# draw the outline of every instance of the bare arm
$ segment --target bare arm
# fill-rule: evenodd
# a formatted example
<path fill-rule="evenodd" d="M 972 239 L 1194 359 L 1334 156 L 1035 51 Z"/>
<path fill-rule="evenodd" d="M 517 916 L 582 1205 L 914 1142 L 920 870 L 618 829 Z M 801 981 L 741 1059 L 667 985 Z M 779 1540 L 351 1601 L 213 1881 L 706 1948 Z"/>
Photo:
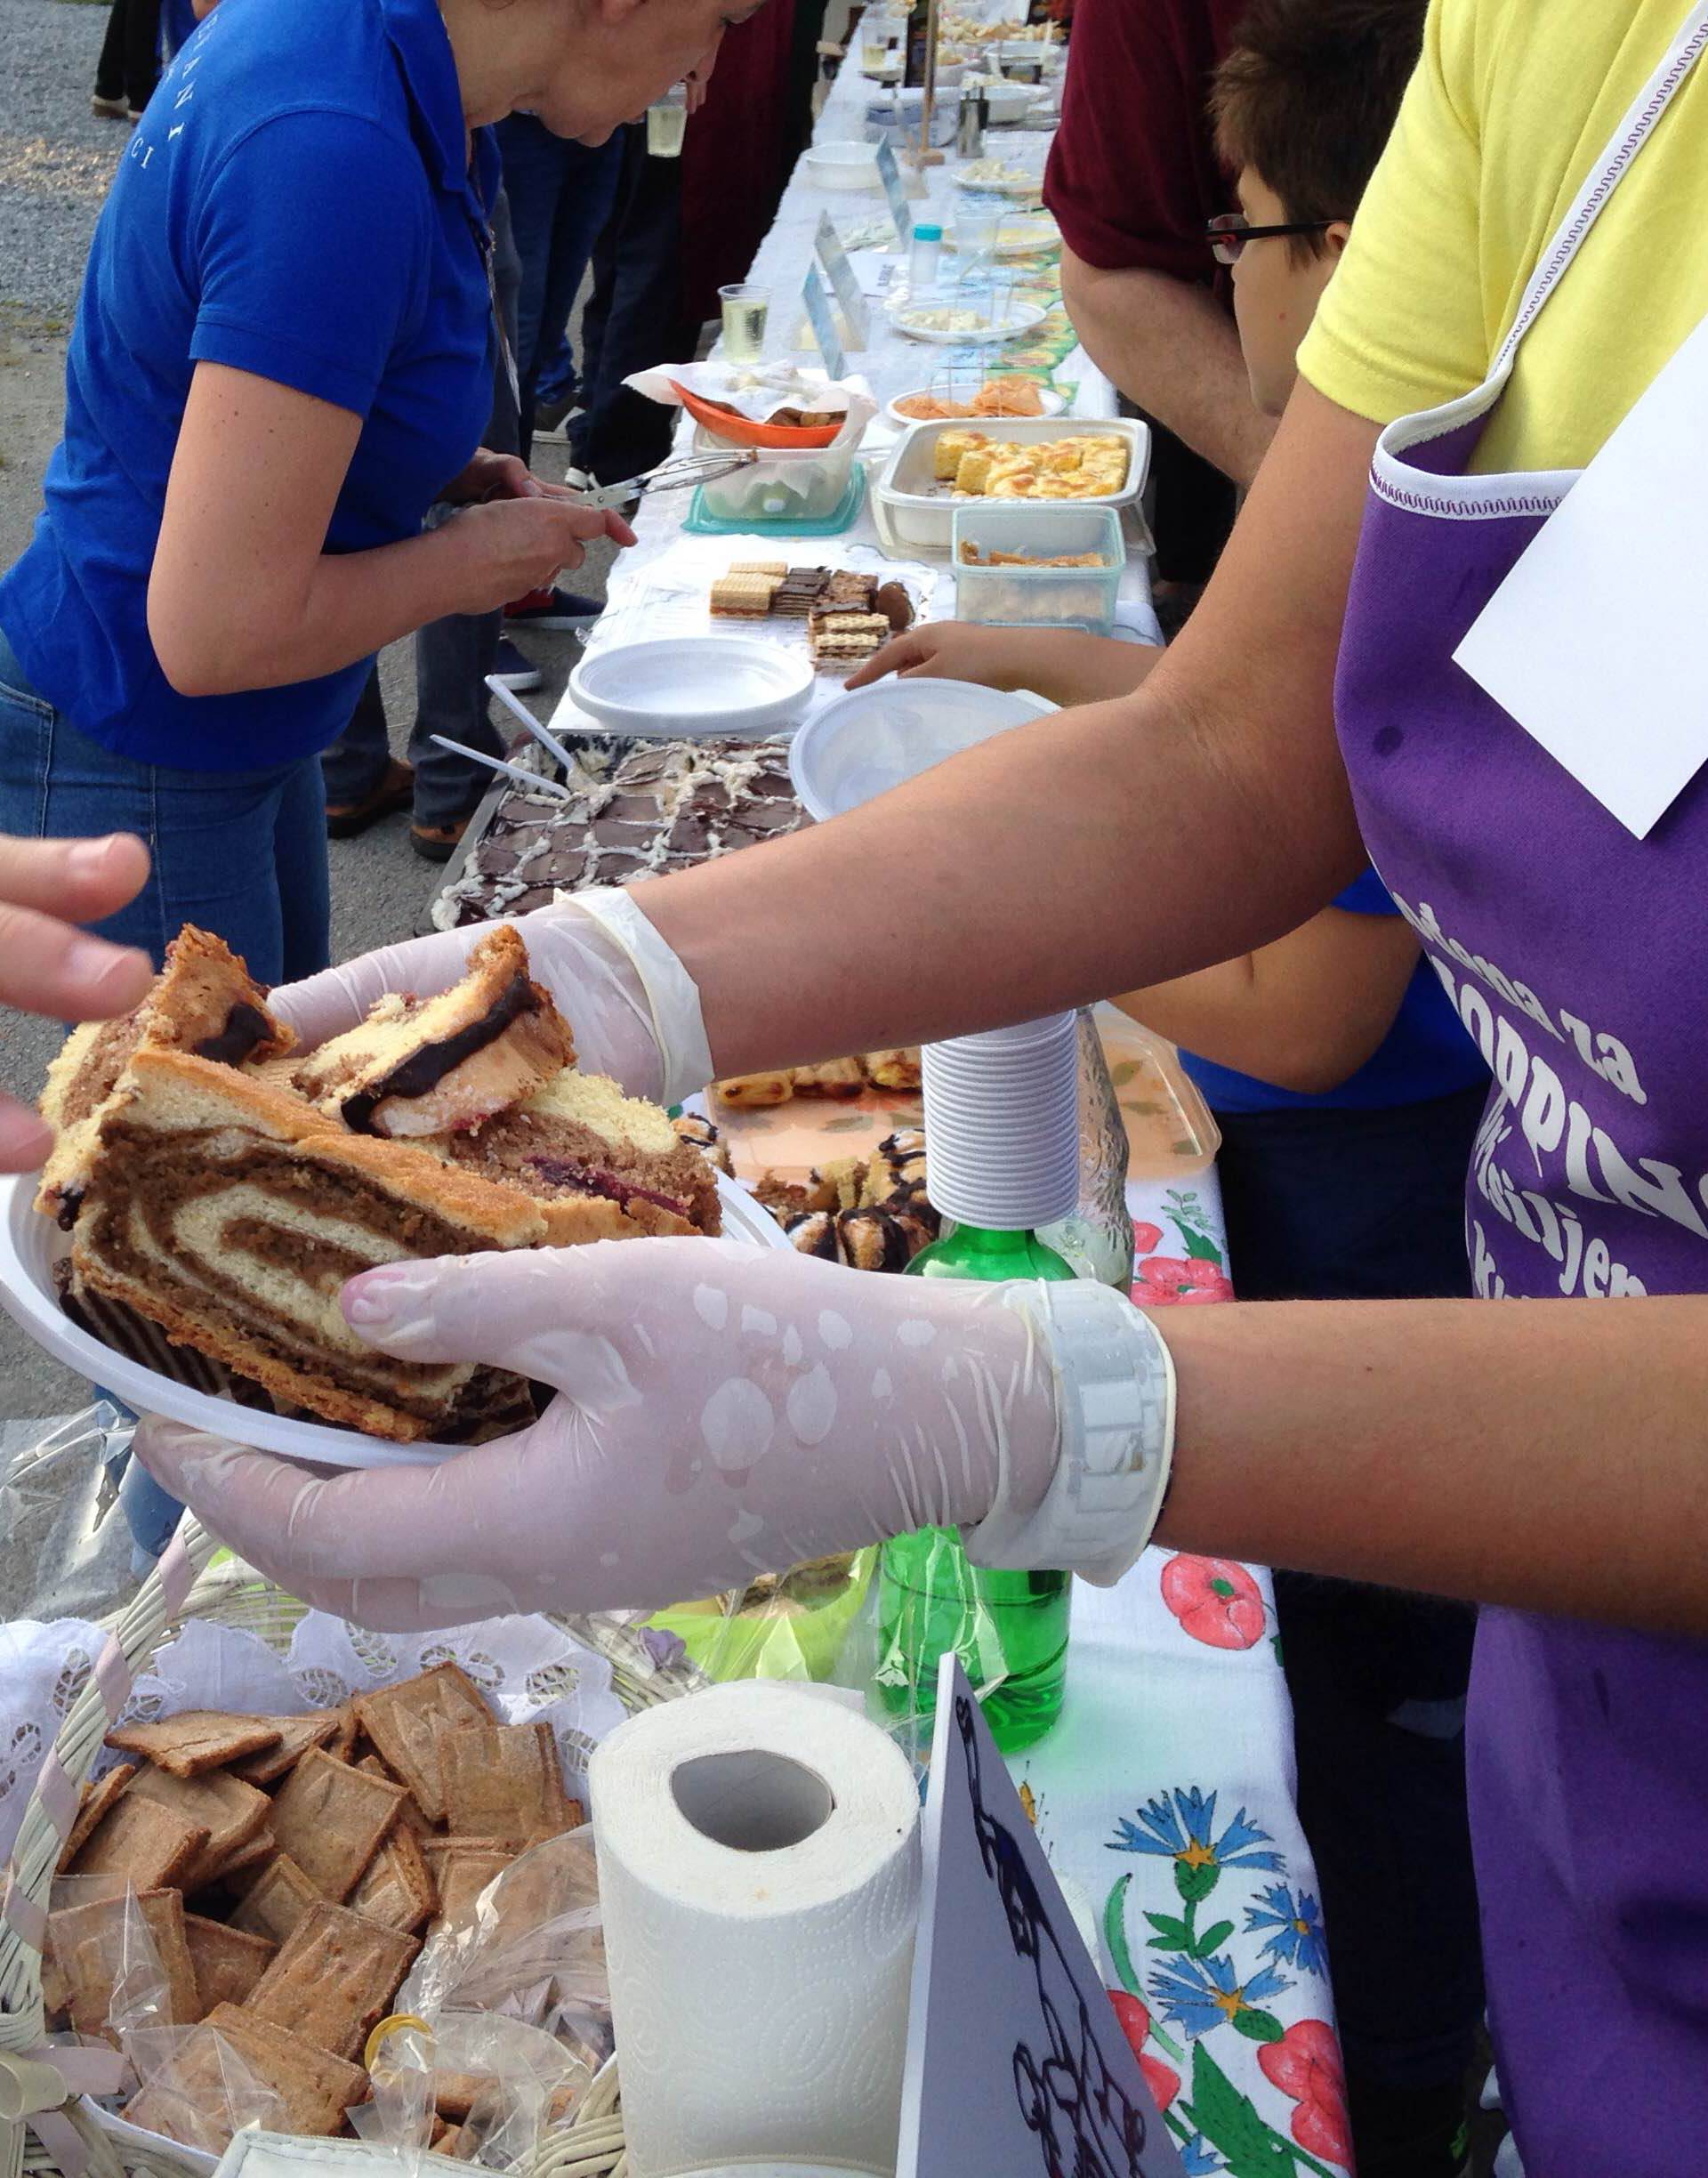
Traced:
<path fill-rule="evenodd" d="M 1204 603 L 1136 694 L 1011 731 L 871 805 L 805 834 L 648 883 L 633 896 L 696 979 L 720 1076 L 976 1029 L 1148 984 L 1231 957 L 1293 930 L 1355 877 L 1365 861 L 1332 724 L 1333 674 L 1376 429 L 1301 386 Z"/>
<path fill-rule="evenodd" d="M 1250 485 L 1276 431 L 1276 424 L 1255 408 L 1235 325 L 1208 289 L 1146 269 L 1100 271 L 1063 247 L 1063 293 L 1069 317 L 1088 352 L 1123 393 L 1239 485 Z"/>
<path fill-rule="evenodd" d="M 164 673 L 179 693 L 204 696 L 288 685 L 341 669 L 442 616 L 490 610 L 582 560 L 581 539 L 598 534 L 633 541 L 621 518 L 589 512 L 547 494 L 471 508 L 436 531 L 371 551 L 335 556 L 324 551 L 329 525 L 362 426 L 354 413 L 245 371 L 203 362 L 195 372 L 169 480 L 148 594 L 149 630 Z"/>
<path fill-rule="evenodd" d="M 1338 1087 L 1373 1056 L 1391 1027 L 1418 962 L 1420 948 L 1408 925 L 1398 916 L 1361 915 L 1330 907 L 1281 940 L 1232 961 L 1124 996 L 1117 1003 L 1136 1020 L 1192 1053 L 1279 1087 L 1318 1095 Z"/>
<path fill-rule="evenodd" d="M 1181 1387 L 1177 1466 L 1159 1537 L 1172 1546 L 1632 1627 L 1708 1634 L 1708 1300 L 1691 1296 L 1621 1301 L 1312 1303 L 1172 1311 L 1163 1322 Z"/>
<path fill-rule="evenodd" d="M 926 621 L 890 641 L 848 677 L 847 687 L 855 690 L 894 673 L 902 677 L 943 677 L 1007 690 L 1027 690 L 1062 706 L 1090 705 L 1129 694 L 1141 683 L 1163 655 L 1157 648 L 1062 629 L 994 626 L 955 621 Z"/>

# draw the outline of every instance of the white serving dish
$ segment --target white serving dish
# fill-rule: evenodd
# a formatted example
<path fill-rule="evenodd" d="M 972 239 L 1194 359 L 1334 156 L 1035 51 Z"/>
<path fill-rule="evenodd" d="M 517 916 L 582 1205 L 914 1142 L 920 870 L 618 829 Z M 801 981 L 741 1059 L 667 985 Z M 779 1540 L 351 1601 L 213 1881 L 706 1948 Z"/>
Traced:
<path fill-rule="evenodd" d="M 887 404 L 883 413 L 888 421 L 902 430 L 911 429 L 923 420 L 905 413 L 898 407 L 898 401 L 922 394 L 931 395 L 937 389 L 925 386 L 909 390 Z M 1038 390 L 1044 418 L 1060 416 L 1066 407 L 1066 397 L 1056 388 L 1039 386 Z M 971 417 L 955 421 L 979 428 L 999 426 L 1008 423 L 1033 419 L 994 417 L 981 418 Z M 971 399 L 983 383 L 969 383 L 966 398 Z M 951 390 L 938 397 L 960 399 L 963 395 Z"/>
<path fill-rule="evenodd" d="M 398 1444 L 354 1431 L 266 1414 L 182 1385 L 113 1351 L 72 1323 L 60 1307 L 52 1268 L 70 1249 L 70 1238 L 32 1208 L 38 1174 L 0 1178 L 0 1303 L 37 1344 L 60 1362 L 104 1387 L 139 1413 L 151 1413 L 265 1450 L 335 1468 L 373 1468 L 439 1464 L 471 1448 L 431 1443 Z M 716 1176 L 727 1236 L 766 1246 L 789 1246 L 780 1228 L 752 1195 L 723 1174 Z"/>
<path fill-rule="evenodd" d="M 1125 507 L 1137 500 L 1144 486 L 1150 447 L 1149 427 L 1140 419 L 1057 417 L 914 424 L 898 438 L 883 464 L 871 496 L 874 520 L 884 550 L 894 556 L 947 557 L 951 551 L 955 508 L 997 503 L 1023 519 L 1027 509 L 1043 510 L 1068 504 L 1081 507 Z M 1128 476 L 1121 492 L 1072 502 L 1009 500 L 992 502 L 955 498 L 934 481 L 933 460 L 936 440 L 943 431 L 977 429 L 994 439 L 1017 442 L 1059 438 L 1078 432 L 1122 437 L 1129 442 Z"/>
<path fill-rule="evenodd" d="M 1022 121 L 1038 98 L 1039 85 L 993 78 L 983 78 L 977 81 L 963 78 L 963 95 L 982 96 L 986 103 L 987 122 L 992 125 L 1003 125 Z"/>
<path fill-rule="evenodd" d="M 830 447 L 817 448 L 757 448 L 753 459 L 719 476 L 712 476 L 698 488 L 705 513 L 717 521 L 745 525 L 779 521 L 822 521 L 834 515 L 848 496 L 853 465 L 862 432 L 851 432 L 846 424 Z M 697 456 L 729 453 L 730 443 L 699 424 L 693 437 L 692 450 Z"/>
<path fill-rule="evenodd" d="M 810 660 L 769 640 L 721 633 L 617 644 L 587 651 L 570 675 L 568 698 L 577 709 L 611 730 L 640 738 L 677 738 L 696 733 L 756 739 L 794 725 L 806 707 L 815 682 Z"/>
<path fill-rule="evenodd" d="M 959 347 L 996 344 L 1021 336 L 1043 322 L 1047 313 L 1043 306 L 1008 300 L 1001 303 L 996 316 L 976 326 L 936 326 L 922 321 L 944 313 L 977 315 L 978 307 L 952 289 L 947 296 L 915 304 L 903 300 L 890 306 L 888 314 L 894 328 L 909 338 L 933 344 Z"/>
<path fill-rule="evenodd" d="M 955 505 L 952 531 L 957 618 L 964 622 L 1006 626 L 1071 628 L 1106 637 L 1113 633 L 1126 554 L 1119 512 L 1112 507 L 1056 502 L 1029 507 L 1012 501 L 968 500 Z M 963 543 L 971 543 L 982 552 L 1022 551 L 1035 557 L 1098 553 L 1103 564 L 1086 569 L 968 565 L 962 558 Z"/>
<path fill-rule="evenodd" d="M 788 767 L 797 795 L 812 817 L 819 822 L 847 811 L 1000 732 L 1054 712 L 1059 706 L 1028 691 L 1002 691 L 945 678 L 890 678 L 834 700 L 805 724 L 791 744 Z"/>
<path fill-rule="evenodd" d="M 1007 197 L 1023 201 L 1041 202 L 1043 180 L 1042 169 L 1035 170 L 992 155 L 953 173 L 954 185 L 967 191 Z"/>
<path fill-rule="evenodd" d="M 1025 257 L 1053 247 L 1061 238 L 1059 224 L 1048 211 L 1019 208 L 1001 214 L 995 253 L 999 259 Z M 954 214 L 944 237 L 944 247 L 952 254 L 960 254 Z"/>
<path fill-rule="evenodd" d="M 817 187 L 826 190 L 874 190 L 881 187 L 875 145 L 852 140 L 834 141 L 812 147 L 802 155 L 802 171 Z"/>

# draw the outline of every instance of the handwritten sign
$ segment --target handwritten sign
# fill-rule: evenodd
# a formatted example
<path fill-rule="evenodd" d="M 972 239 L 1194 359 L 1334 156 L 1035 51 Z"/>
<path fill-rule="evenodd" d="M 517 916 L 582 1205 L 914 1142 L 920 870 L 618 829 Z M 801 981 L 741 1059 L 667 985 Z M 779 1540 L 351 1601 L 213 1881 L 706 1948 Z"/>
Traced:
<path fill-rule="evenodd" d="M 1184 2178 L 1180 2157 L 954 1652 L 943 1658 L 923 1835 L 923 1884 L 903 2092 L 898 2178 Z"/>
<path fill-rule="evenodd" d="M 857 351 L 864 350 L 869 343 L 869 317 L 866 301 L 837 229 L 828 213 L 822 214 L 816 236 L 817 254 L 834 291 L 842 318 L 847 343 Z"/>
<path fill-rule="evenodd" d="M 876 165 L 889 205 L 898 243 L 905 250 L 911 242 L 913 214 L 906 183 L 901 175 L 892 146 L 886 141 L 878 146 Z"/>
<path fill-rule="evenodd" d="M 802 290 L 805 310 L 826 369 L 832 380 L 840 380 L 847 375 L 847 364 L 827 291 L 816 264 L 809 267 Z"/>

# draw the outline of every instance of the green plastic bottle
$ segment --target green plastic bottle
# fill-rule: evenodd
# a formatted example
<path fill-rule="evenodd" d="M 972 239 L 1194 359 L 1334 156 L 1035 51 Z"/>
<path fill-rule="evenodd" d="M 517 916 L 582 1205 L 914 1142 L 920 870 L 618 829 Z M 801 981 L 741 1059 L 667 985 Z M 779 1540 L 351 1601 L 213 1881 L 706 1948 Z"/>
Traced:
<path fill-rule="evenodd" d="M 893 1714 L 929 1717 L 934 1708 L 939 1660 L 953 1648 L 974 1688 L 993 1687 L 982 1707 L 1000 1747 L 1010 1753 L 1032 1744 L 1056 1722 L 1063 1701 L 1070 1610 L 1070 1576 L 1064 1572 L 992 1570 L 972 1567 L 955 1529 L 935 1528 L 891 1540 L 882 1550 L 879 1581 L 880 1698 Z M 1032 1232 L 959 1225 L 914 1259 L 907 1275 L 995 1282 L 1075 1279 L 1073 1268 Z"/>

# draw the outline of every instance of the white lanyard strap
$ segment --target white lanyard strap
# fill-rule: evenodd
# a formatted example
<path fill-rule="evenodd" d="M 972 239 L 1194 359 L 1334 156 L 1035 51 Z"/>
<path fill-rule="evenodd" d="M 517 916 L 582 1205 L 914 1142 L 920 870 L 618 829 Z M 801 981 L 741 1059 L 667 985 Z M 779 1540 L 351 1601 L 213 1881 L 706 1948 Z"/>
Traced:
<path fill-rule="evenodd" d="M 1666 55 L 1633 103 L 1607 147 L 1602 162 L 1567 214 L 1529 284 L 1516 317 L 1489 373 L 1490 384 L 1503 378 L 1520 343 L 1672 100 L 1708 45 L 1708 10 L 1695 5 Z"/>

